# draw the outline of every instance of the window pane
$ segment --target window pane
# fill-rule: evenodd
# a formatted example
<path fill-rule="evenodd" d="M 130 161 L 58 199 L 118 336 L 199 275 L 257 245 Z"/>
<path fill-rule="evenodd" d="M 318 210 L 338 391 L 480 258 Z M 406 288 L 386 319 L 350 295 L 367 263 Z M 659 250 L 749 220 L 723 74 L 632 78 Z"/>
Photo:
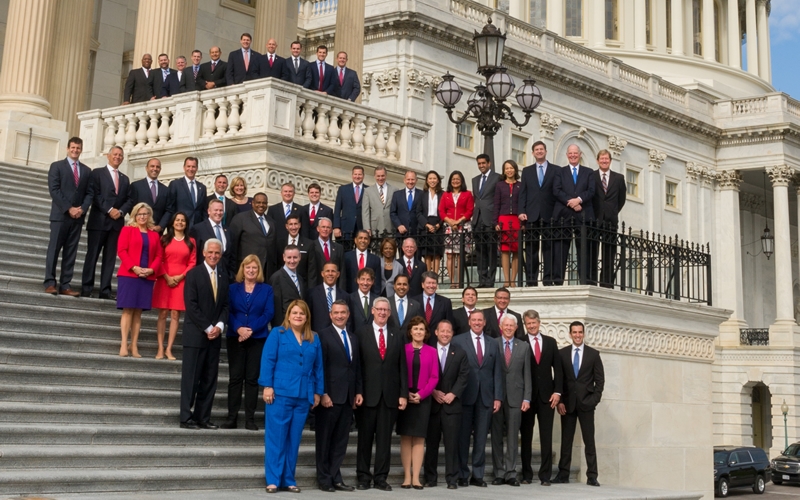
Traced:
<path fill-rule="evenodd" d="M 465 122 L 457 126 L 457 147 L 461 149 L 472 150 L 472 145 L 473 123 Z"/>
<path fill-rule="evenodd" d="M 527 164 L 526 156 L 527 150 L 527 138 L 520 136 L 516 135 L 512 135 L 511 144 L 512 153 L 511 156 L 512 158 L 518 165 L 521 168 Z"/>
<path fill-rule="evenodd" d="M 693 0 L 692 5 L 693 38 L 693 53 L 696 55 L 702 55 L 703 51 L 702 42 L 702 4 L 701 0 Z"/>
<path fill-rule="evenodd" d="M 639 197 L 638 191 L 639 173 L 635 171 L 631 170 L 627 170 L 626 175 L 627 190 L 627 194 L 634 197 Z"/>
<path fill-rule="evenodd" d="M 565 36 L 571 36 L 578 37 L 582 36 L 582 0 L 566 0 L 566 15 Z"/>
<path fill-rule="evenodd" d="M 651 18 L 652 20 L 651 0 L 645 0 L 646 27 L 646 44 L 652 44 L 652 25 Z"/>
<path fill-rule="evenodd" d="M 677 183 L 667 181 L 666 186 L 666 205 L 670 207 L 677 207 Z"/>
<path fill-rule="evenodd" d="M 618 29 L 617 0 L 605 0 L 605 38 L 611 40 L 619 40 Z"/>
<path fill-rule="evenodd" d="M 531 25 L 542 28 L 546 28 L 546 18 L 547 12 L 546 7 L 547 5 L 546 0 L 530 0 L 530 17 L 529 21 Z"/>

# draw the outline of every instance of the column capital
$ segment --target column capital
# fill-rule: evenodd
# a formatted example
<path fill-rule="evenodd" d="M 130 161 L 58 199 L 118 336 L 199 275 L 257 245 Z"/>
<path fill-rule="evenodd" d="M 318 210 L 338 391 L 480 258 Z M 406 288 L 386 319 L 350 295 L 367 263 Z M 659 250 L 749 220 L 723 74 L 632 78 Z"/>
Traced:
<path fill-rule="evenodd" d="M 555 131 L 558 129 L 562 121 L 562 120 L 549 113 L 540 113 L 540 134 L 542 138 L 546 138 L 553 139 Z"/>
<path fill-rule="evenodd" d="M 783 186 L 787 188 L 795 173 L 794 169 L 786 165 L 776 165 L 778 166 L 766 167 L 766 171 L 774 187 Z"/>
<path fill-rule="evenodd" d="M 610 135 L 608 137 L 608 148 L 612 155 L 613 159 L 620 159 L 622 153 L 628 142 L 628 141 L 618 136 Z"/>
<path fill-rule="evenodd" d="M 749 193 L 739 192 L 739 204 L 741 209 L 749 211 L 753 213 L 759 213 L 763 208 L 765 203 L 765 199 L 764 197 Z"/>
<path fill-rule="evenodd" d="M 742 180 L 742 178 L 737 170 L 728 170 L 724 171 L 719 171 L 715 174 L 717 179 L 719 188 L 724 191 L 729 190 L 738 191 Z"/>
<path fill-rule="evenodd" d="M 659 171 L 663 163 L 664 163 L 668 156 L 666 153 L 652 148 L 649 152 L 649 163 L 648 165 L 651 171 Z"/>

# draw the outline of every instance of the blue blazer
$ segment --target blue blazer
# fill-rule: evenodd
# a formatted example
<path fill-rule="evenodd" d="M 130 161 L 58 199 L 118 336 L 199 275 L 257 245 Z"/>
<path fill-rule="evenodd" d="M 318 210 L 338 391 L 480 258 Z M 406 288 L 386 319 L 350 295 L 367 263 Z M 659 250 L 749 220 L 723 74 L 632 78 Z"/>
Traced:
<path fill-rule="evenodd" d="M 277 396 L 300 398 L 307 398 L 310 405 L 313 405 L 315 394 L 320 396 L 325 393 L 321 342 L 315 333 L 313 342 L 303 341 L 302 345 L 298 344 L 293 333 L 282 327 L 274 327 L 268 336 L 262 354 L 260 374 L 258 382 L 260 386 L 273 388 Z"/>
<path fill-rule="evenodd" d="M 274 302 L 272 286 L 265 283 L 257 283 L 252 294 L 249 307 L 247 304 L 244 283 L 235 282 L 229 286 L 229 326 L 226 333 L 226 337 L 238 337 L 237 329 L 241 327 L 250 327 L 253 332 L 251 338 L 266 339 L 269 331 L 269 324 L 274 315 Z"/>
<path fill-rule="evenodd" d="M 399 189 L 393 193 L 390 208 L 390 217 L 397 236 L 400 233 L 395 230 L 401 225 L 404 225 L 407 230 L 406 236 L 412 236 L 418 233 L 417 222 L 418 224 L 417 214 L 423 198 L 427 193 L 415 188 L 413 198 L 411 210 L 408 209 L 407 195 L 407 189 L 404 185 L 403 189 Z"/>
<path fill-rule="evenodd" d="M 355 101 L 359 96 L 361 92 L 361 88 L 357 72 L 349 68 L 345 67 L 343 81 L 340 85 L 339 80 L 339 67 L 334 67 L 335 74 L 334 77 L 334 83 L 336 88 L 335 93 L 336 96 L 349 101 Z"/>
<path fill-rule="evenodd" d="M 195 178 L 196 199 L 193 204 L 190 190 L 183 176 L 171 181 L 168 187 L 169 191 L 168 193 L 167 212 L 170 218 L 176 212 L 181 211 L 187 215 L 189 228 L 190 227 L 206 218 L 206 214 L 203 210 L 206 203 L 207 191 L 206 187 L 202 182 Z"/>
<path fill-rule="evenodd" d="M 352 238 L 356 230 L 363 228 L 362 215 L 362 204 L 364 197 L 364 190 L 370 187 L 362 182 L 360 189 L 358 202 L 356 202 L 354 190 L 352 181 L 339 187 L 337 193 L 333 216 L 333 229 L 339 228 L 344 234 L 345 238 Z"/>
<path fill-rule="evenodd" d="M 335 78 L 336 71 L 333 66 L 327 63 L 324 63 L 324 74 L 322 86 L 323 91 L 332 96 L 336 96 L 337 94 L 336 84 L 338 83 L 338 76 Z M 311 77 L 311 85 L 310 89 L 318 91 L 320 89 L 319 80 L 319 61 L 309 62 L 308 71 Z"/>
<path fill-rule="evenodd" d="M 594 220 L 593 201 L 595 189 L 595 183 L 592 177 L 593 170 L 579 164 L 577 183 L 573 179 L 571 167 L 567 165 L 560 168 L 553 182 L 553 193 L 556 199 L 556 203 L 552 217 L 558 222 L 562 218 L 566 220 L 573 219 L 589 221 Z M 579 196 L 582 200 L 581 206 L 582 210 L 577 212 L 566 206 L 568 200 Z"/>

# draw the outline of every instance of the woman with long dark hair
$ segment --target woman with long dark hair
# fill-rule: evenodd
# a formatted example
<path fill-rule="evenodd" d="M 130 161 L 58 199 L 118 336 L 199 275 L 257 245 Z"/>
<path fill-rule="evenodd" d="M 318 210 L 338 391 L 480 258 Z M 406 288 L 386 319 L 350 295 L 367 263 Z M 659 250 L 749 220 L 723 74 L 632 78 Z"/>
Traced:
<path fill-rule="evenodd" d="M 514 160 L 506 160 L 503 165 L 502 173 L 505 182 L 497 183 L 495 190 L 494 203 L 494 212 L 493 216 L 495 229 L 500 232 L 500 244 L 501 258 L 505 287 L 514 287 L 519 263 L 513 258 L 518 252 L 518 236 L 520 227 L 519 212 L 519 195 L 521 188 L 521 183 L 519 179 L 519 168 Z"/>
<path fill-rule="evenodd" d="M 444 231 L 444 224 L 439 215 L 439 207 L 443 193 L 441 185 L 441 177 L 436 171 L 432 170 L 426 174 L 426 181 L 421 202 L 418 206 L 417 219 L 421 234 L 418 241 L 427 269 L 438 274 L 441 259 L 444 254 L 444 239 L 442 235 Z"/>
<path fill-rule="evenodd" d="M 443 194 L 439 207 L 440 218 L 445 222 L 445 253 L 447 257 L 447 268 L 451 283 L 450 288 L 461 288 L 459 265 L 461 248 L 461 233 L 468 232 L 472 230 L 470 222 L 474 209 L 474 199 L 472 193 L 466 189 L 466 182 L 462 173 L 456 169 L 449 177 L 447 191 Z"/>

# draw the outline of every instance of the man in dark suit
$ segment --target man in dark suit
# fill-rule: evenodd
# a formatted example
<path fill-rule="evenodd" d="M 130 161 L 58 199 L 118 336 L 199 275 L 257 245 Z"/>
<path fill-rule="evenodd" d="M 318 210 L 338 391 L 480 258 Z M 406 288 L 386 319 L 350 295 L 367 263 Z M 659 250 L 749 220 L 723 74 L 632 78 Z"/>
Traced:
<path fill-rule="evenodd" d="M 326 492 L 344 491 L 350 492 L 355 489 L 343 482 L 340 469 L 346 454 L 354 408 L 363 404 L 363 388 L 359 340 L 357 336 L 346 328 L 349 316 L 347 303 L 343 299 L 338 299 L 331 304 L 328 322 L 329 326 L 316 331 L 321 342 L 325 391 L 316 410 L 316 457 L 317 479 L 319 489 Z M 328 268 L 335 267 L 329 263 Z"/>
<path fill-rule="evenodd" d="M 189 92 L 194 91 L 200 91 L 205 89 L 204 85 L 201 84 L 200 74 L 200 70 L 202 58 L 202 52 L 199 50 L 193 50 L 191 57 L 192 64 L 184 69 L 185 91 Z"/>
<path fill-rule="evenodd" d="M 207 210 L 207 206 L 211 199 L 219 199 L 223 204 L 224 211 L 222 221 L 223 227 L 229 228 L 233 218 L 238 212 L 238 208 L 235 202 L 225 196 L 228 185 L 228 177 L 222 173 L 216 176 L 214 184 L 214 192 L 208 195 L 205 200 L 205 207 Z"/>
<path fill-rule="evenodd" d="M 405 189 L 395 191 L 392 195 L 390 211 L 390 218 L 396 234 L 399 239 L 418 234 L 417 219 L 417 212 L 422 201 L 423 195 L 422 190 L 416 188 L 417 177 L 415 172 L 411 171 L 407 171 L 404 177 Z"/>
<path fill-rule="evenodd" d="M 161 170 L 161 161 L 157 158 L 150 158 L 145 167 L 146 177 L 131 183 L 129 195 L 132 201 L 132 207 L 140 202 L 144 202 L 151 206 L 153 213 L 153 219 L 156 225 L 153 230 L 160 234 L 168 225 L 172 214 L 167 212 L 168 198 L 168 187 L 157 180 Z"/>
<path fill-rule="evenodd" d="M 70 287 L 82 229 L 86 214 L 92 202 L 89 192 L 91 169 L 79 161 L 83 143 L 79 137 L 73 137 L 68 140 L 67 157 L 51 164 L 48 174 L 48 188 L 52 199 L 50 217 L 50 235 L 47 249 L 44 285 L 46 293 L 79 296 L 80 292 Z M 56 270 L 60 254 L 61 256 L 61 274 L 60 285 L 56 280 Z"/>
<path fill-rule="evenodd" d="M 331 325 L 331 307 L 334 302 L 338 301 L 342 301 L 349 306 L 348 297 L 350 296 L 336 284 L 340 274 L 337 265 L 332 262 L 325 262 L 322 268 L 321 275 L 322 281 L 319 285 L 309 288 L 305 295 L 305 300 L 309 306 L 311 317 L 311 327 L 313 331 L 318 332 Z M 348 306 L 348 320 L 350 315 Z"/>
<path fill-rule="evenodd" d="M 602 269 L 600 279 L 600 286 L 613 288 L 616 277 L 615 263 L 616 247 L 615 234 L 619 221 L 619 213 L 626 202 L 627 188 L 624 176 L 619 173 L 611 171 L 611 154 L 606 150 L 601 150 L 597 155 L 599 170 L 592 172 L 592 179 L 595 185 L 595 191 L 593 199 L 593 209 L 596 222 L 604 230 L 599 233 L 602 241 L 601 248 Z M 590 282 L 597 282 L 597 242 L 593 242 L 593 257 L 590 266 Z"/>
<path fill-rule="evenodd" d="M 469 331 L 469 318 L 476 308 L 478 297 L 478 292 L 474 287 L 468 286 L 462 292 L 462 307 L 454 308 L 453 313 L 453 330 L 455 336 Z"/>
<path fill-rule="evenodd" d="M 430 330 L 434 332 L 439 322 L 445 319 L 453 323 L 452 310 L 452 303 L 450 299 L 436 293 L 438 289 L 438 278 L 437 274 L 431 271 L 426 271 L 422 276 L 422 281 L 423 293 L 412 298 L 420 304 L 424 315 Z M 434 345 L 436 340 L 429 337 L 428 344 Z"/>
<path fill-rule="evenodd" d="M 87 297 L 91 295 L 94 285 L 97 261 L 101 251 L 103 252 L 99 298 L 104 299 L 112 299 L 111 290 L 111 282 L 116 265 L 118 237 L 124 224 L 125 216 L 134 207 L 129 196 L 129 178 L 124 174 L 119 172 L 119 167 L 125 157 L 122 147 L 113 146 L 107 155 L 108 165 L 91 171 L 88 188 L 88 195 L 92 201 L 92 207 L 87 224 L 88 235 L 86 255 L 82 275 L 82 288 L 81 295 Z"/>
<path fill-rule="evenodd" d="M 287 243 L 288 233 L 286 226 L 289 216 L 294 215 L 299 217 L 301 208 L 299 204 L 294 203 L 295 188 L 292 183 L 288 182 L 281 185 L 281 202 L 275 204 L 268 208 L 267 215 L 279 225 L 277 231 L 278 247 L 279 253 Z"/>
<path fill-rule="evenodd" d="M 283 253 L 284 266 L 273 273 L 269 281 L 273 289 L 275 304 L 275 312 L 272 323 L 273 325 L 282 325 L 288 307 L 291 302 L 295 300 L 302 299 L 307 289 L 305 281 L 297 272 L 297 267 L 300 261 L 300 252 L 297 246 L 293 245 L 289 245 L 284 248 Z"/>
<path fill-rule="evenodd" d="M 184 291 L 186 310 L 182 336 L 183 344 L 180 414 L 180 427 L 190 429 L 215 429 L 219 427 L 210 421 L 211 411 L 217 386 L 221 340 L 228 318 L 228 274 L 218 266 L 223 253 L 219 240 L 211 239 L 204 243 L 203 254 L 204 262 L 187 272 Z"/>
<path fill-rule="evenodd" d="M 372 323 L 372 310 L 375 300 L 380 296 L 372 290 L 375 279 L 374 271 L 370 268 L 365 268 L 358 271 L 357 280 L 358 289 L 348 295 L 348 303 L 350 307 L 350 329 L 357 331 L 364 326 Z"/>
<path fill-rule="evenodd" d="M 352 294 L 358 286 L 356 282 L 358 272 L 364 268 L 369 268 L 373 270 L 375 283 L 373 285 L 372 290 L 376 295 L 380 295 L 380 283 L 379 279 L 375 279 L 381 276 L 382 270 L 381 259 L 376 255 L 369 253 L 368 249 L 370 241 L 369 233 L 365 230 L 359 230 L 355 236 L 355 249 L 344 253 L 344 275 L 340 285 L 347 293 Z"/>
<path fill-rule="evenodd" d="M 508 308 L 510 301 L 510 292 L 506 287 L 501 287 L 496 290 L 494 294 L 494 306 L 484 309 L 486 324 L 486 334 L 491 337 L 498 338 L 502 336 L 500 325 L 502 318 L 506 315 L 513 315 L 517 320 L 518 330 L 516 335 L 522 336 L 524 330 L 523 327 L 522 316 L 518 313 Z"/>
<path fill-rule="evenodd" d="M 560 415 L 562 428 L 561 457 L 559 461 L 559 471 L 553 482 L 568 483 L 571 464 L 573 442 L 577 424 L 579 421 L 585 449 L 587 484 L 599 487 L 596 451 L 594 439 L 594 412 L 601 399 L 604 386 L 604 371 L 602 362 L 598 351 L 584 344 L 585 326 L 579 321 L 575 321 L 570 324 L 570 336 L 573 344 L 559 350 L 564 378 L 564 392 L 557 408 Z"/>
<path fill-rule="evenodd" d="M 555 201 L 553 190 L 553 181 L 562 167 L 548 163 L 546 157 L 547 153 L 546 146 L 543 141 L 535 141 L 532 150 L 535 161 L 532 165 L 525 167 L 522 172 L 519 200 L 519 219 L 529 229 L 547 227 L 551 222 Z M 540 239 L 540 234 L 528 232 L 526 236 L 525 245 L 525 265 L 526 281 L 528 286 L 537 286 L 540 263 L 539 257 Z M 545 286 L 552 285 L 552 243 L 548 238 L 541 242 L 543 261 L 544 265 L 542 282 Z"/>
<path fill-rule="evenodd" d="M 408 395 L 408 378 L 405 351 L 406 338 L 390 329 L 387 323 L 390 312 L 390 306 L 386 298 L 380 297 L 375 300 L 372 310 L 373 321 L 356 332 L 359 340 L 364 400 L 356 415 L 358 432 L 357 461 L 356 471 L 359 491 L 370 489 L 370 483 L 374 481 L 374 488 L 390 492 L 392 488 L 387 482 L 391 459 L 391 441 L 398 410 L 402 411 L 406 407 Z M 375 465 L 373 474 L 371 467 L 373 443 L 375 444 Z"/>
<path fill-rule="evenodd" d="M 158 98 L 170 97 L 180 93 L 180 82 L 177 76 L 177 71 L 169 67 L 169 59 L 168 55 L 163 53 L 158 56 L 159 69 L 154 72 L 154 95 Z"/>
<path fill-rule="evenodd" d="M 469 373 L 466 387 L 461 397 L 463 411 L 459 437 L 458 458 L 459 463 L 458 486 L 473 486 L 486 487 L 487 483 L 483 480 L 485 464 L 485 447 L 493 413 L 499 412 L 504 396 L 503 373 L 501 364 L 503 360 L 502 354 L 496 341 L 484 334 L 485 319 L 482 311 L 475 311 L 470 317 L 470 333 L 456 336 L 451 343 L 462 348 L 467 354 Z M 472 469 L 471 474 L 469 467 L 470 438 L 473 438 Z"/>
<path fill-rule="evenodd" d="M 363 229 L 362 210 L 362 203 L 364 195 L 364 191 L 368 186 L 363 184 L 364 172 L 364 168 L 360 166 L 353 166 L 351 175 L 353 182 L 343 185 L 338 188 L 337 194 L 335 202 L 333 224 L 335 238 L 352 238 L 356 231 Z"/>
<path fill-rule="evenodd" d="M 333 221 L 333 209 L 326 205 L 320 202 L 321 194 L 321 186 L 316 183 L 310 183 L 307 189 L 308 204 L 301 207 L 300 211 L 301 221 L 301 235 L 306 238 L 314 240 L 318 236 L 317 225 L 320 218 L 327 218 Z"/>
<path fill-rule="evenodd" d="M 226 76 L 227 70 L 227 63 L 221 60 L 221 49 L 215 45 L 209 50 L 210 61 L 201 64 L 198 76 L 197 83 L 201 90 L 205 90 L 223 87 L 227 84 Z"/>
<path fill-rule="evenodd" d="M 198 253 L 197 260 L 198 262 L 202 261 L 202 254 L 204 242 L 210 239 L 219 239 L 222 243 L 222 256 L 219 262 L 220 269 L 226 272 L 229 279 L 233 279 L 238 269 L 234 256 L 234 247 L 231 240 L 229 230 L 223 227 L 221 221 L 223 211 L 222 204 L 219 200 L 210 200 L 207 211 L 207 219 L 191 227 L 189 231 L 190 237 L 194 238 L 196 243 L 196 249 Z"/>
<path fill-rule="evenodd" d="M 543 335 L 540 330 L 540 320 L 538 312 L 534 310 L 527 310 L 523 316 L 526 333 L 522 338 L 531 354 L 531 408 L 523 414 L 520 428 L 522 473 L 522 484 L 530 484 L 533 480 L 533 471 L 531 465 L 533 431 L 536 418 L 539 422 L 539 434 L 542 460 L 538 473 L 538 477 L 542 485 L 549 486 L 552 478 L 552 437 L 554 410 L 560 401 L 563 388 L 563 373 L 556 340 L 552 337 Z"/>
<path fill-rule="evenodd" d="M 412 317 L 424 315 L 421 304 L 408 296 L 409 288 L 409 281 L 407 276 L 400 274 L 395 279 L 393 296 L 389 299 L 391 310 L 389 321 L 394 331 L 397 331 L 403 335 L 406 335 L 408 328 L 408 322 Z"/>
<path fill-rule="evenodd" d="M 438 476 L 439 447 L 440 439 L 444 437 L 445 459 L 445 477 L 448 489 L 457 489 L 458 469 L 458 446 L 462 416 L 462 408 L 461 397 L 466 387 L 470 369 L 465 351 L 460 347 L 451 343 L 453 336 L 453 328 L 449 321 L 443 320 L 438 324 L 435 334 L 438 340 L 436 346 L 439 362 L 439 378 L 436 388 L 432 394 L 431 412 L 428 423 L 424 464 L 424 479 L 426 488 L 437 486 Z"/>
<path fill-rule="evenodd" d="M 309 281 L 309 288 L 319 284 L 321 280 L 320 278 L 323 265 L 329 262 L 336 264 L 339 275 L 340 286 L 342 286 L 341 276 L 343 267 L 344 253 L 343 246 L 331 239 L 332 229 L 332 221 L 328 218 L 323 217 L 316 220 L 318 237 L 312 239 L 312 244 L 314 269 L 309 271 L 311 278 Z"/>
<path fill-rule="evenodd" d="M 309 71 L 309 63 L 300 56 L 302 48 L 302 44 L 298 41 L 293 41 L 290 47 L 291 57 L 285 59 L 281 77 L 285 81 L 299 85 L 305 88 L 311 88 L 311 75 Z"/>
<path fill-rule="evenodd" d="M 316 272 L 317 266 L 315 260 L 315 253 L 313 248 L 314 242 L 300 236 L 300 215 L 293 214 L 288 217 L 285 228 L 288 233 L 286 238 L 282 243 L 279 239 L 277 245 L 278 251 L 282 252 L 282 247 L 289 245 L 293 245 L 297 246 L 300 252 L 300 260 L 298 264 L 297 271 L 307 285 L 312 278 L 311 274 Z M 316 276 L 312 279 L 316 283 Z"/>
<path fill-rule="evenodd" d="M 174 179 L 169 185 L 169 195 L 167 212 L 171 215 L 179 211 L 187 215 L 188 222 L 190 227 L 203 220 L 206 207 L 207 190 L 205 185 L 195 179 L 198 168 L 198 159 L 195 157 L 188 157 L 184 159 L 183 169 L 185 174 L 183 178 Z"/>
<path fill-rule="evenodd" d="M 264 78 L 269 77 L 280 79 L 282 76 L 283 69 L 285 64 L 285 59 L 277 55 L 276 52 L 278 46 L 277 42 L 274 38 L 270 38 L 266 44 L 266 52 L 262 55 L 262 59 L 260 62 L 260 77 Z"/>
<path fill-rule="evenodd" d="M 348 57 L 346 52 L 340 51 L 337 55 L 337 61 L 336 74 L 334 77 L 335 90 L 334 95 L 340 98 L 354 102 L 359 97 L 361 90 L 359 79 L 357 72 L 351 69 L 346 67 Z"/>
<path fill-rule="evenodd" d="M 236 216 L 229 229 L 234 267 L 238 272 L 239 266 L 246 256 L 253 254 L 258 256 L 265 276 L 272 276 L 277 269 L 276 223 L 265 215 L 268 203 L 266 194 L 259 192 L 253 198 L 252 203 L 253 211 L 244 212 Z"/>
<path fill-rule="evenodd" d="M 317 59 L 313 64 L 309 66 L 308 71 L 311 77 L 311 85 L 310 89 L 317 91 L 325 95 L 336 95 L 335 72 L 333 66 L 325 62 L 327 55 L 327 47 L 323 45 L 319 45 L 316 52 Z"/>
<path fill-rule="evenodd" d="M 553 189 L 556 200 L 553 216 L 558 225 L 564 224 L 578 227 L 583 224 L 594 220 L 592 201 L 595 190 L 595 185 L 592 178 L 592 170 L 580 164 L 581 152 L 580 147 L 572 143 L 567 150 L 568 165 L 561 168 L 554 180 Z M 560 239 L 553 242 L 553 258 L 554 262 L 553 271 L 554 284 L 559 285 L 563 284 L 570 247 L 570 239 Z M 574 240 L 578 257 L 578 267 L 582 285 L 588 275 L 588 259 L 581 260 L 580 238 L 575 237 Z"/>
<path fill-rule="evenodd" d="M 188 87 L 194 88 L 194 81 L 190 72 L 187 78 L 186 73 L 187 61 L 184 56 L 179 56 L 175 59 L 176 69 L 176 75 L 179 85 L 179 92 L 177 93 L 182 93 L 186 92 Z"/>
<path fill-rule="evenodd" d="M 422 292 L 422 276 L 427 270 L 426 264 L 416 256 L 417 252 L 417 248 L 416 239 L 409 237 L 404 239 L 401 247 L 402 251 L 402 256 L 397 260 L 404 268 L 403 274 L 409 277 L 409 294 L 413 296 L 419 296 Z"/>
<path fill-rule="evenodd" d="M 153 61 L 151 54 L 144 54 L 142 57 L 142 66 L 136 69 L 132 69 L 129 73 L 125 84 L 123 98 L 123 105 L 133 103 L 145 102 L 155 99 L 155 73 L 150 69 Z"/>
<path fill-rule="evenodd" d="M 226 76 L 226 85 L 232 85 L 248 81 L 260 78 L 260 64 L 261 54 L 250 49 L 252 38 L 249 33 L 243 33 L 240 38 L 240 42 L 241 48 L 231 52 L 227 61 Z"/>
<path fill-rule="evenodd" d="M 478 261 L 477 266 L 479 274 L 479 288 L 493 288 L 496 274 L 497 252 L 497 242 L 494 238 L 494 194 L 497 183 L 502 181 L 503 177 L 493 170 L 491 158 L 485 154 L 479 154 L 476 159 L 480 174 L 472 179 L 472 186 L 475 205 L 472 220 L 472 227 L 477 233 L 478 242 L 475 244 Z"/>

